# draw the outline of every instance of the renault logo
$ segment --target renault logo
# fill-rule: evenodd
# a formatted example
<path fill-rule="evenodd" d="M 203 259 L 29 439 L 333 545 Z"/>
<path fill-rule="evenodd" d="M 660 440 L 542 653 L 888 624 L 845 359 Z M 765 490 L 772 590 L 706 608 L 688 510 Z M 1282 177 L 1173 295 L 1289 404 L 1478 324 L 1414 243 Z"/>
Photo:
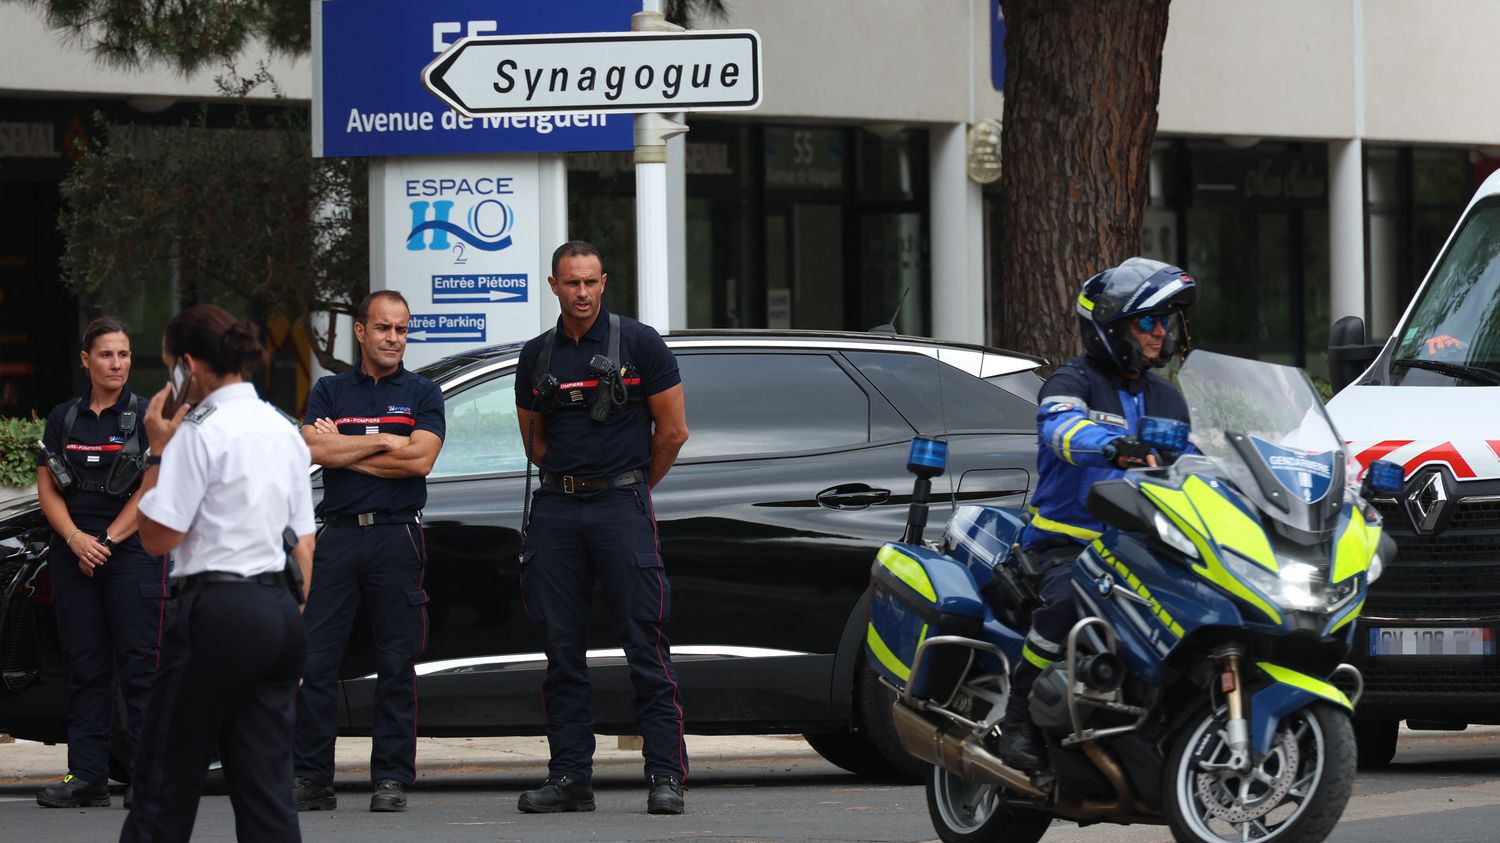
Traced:
<path fill-rule="evenodd" d="M 1417 531 L 1423 533 L 1431 533 L 1436 529 L 1448 502 L 1447 488 L 1440 470 L 1434 469 L 1420 475 L 1410 483 L 1406 498 L 1408 513 Z"/>

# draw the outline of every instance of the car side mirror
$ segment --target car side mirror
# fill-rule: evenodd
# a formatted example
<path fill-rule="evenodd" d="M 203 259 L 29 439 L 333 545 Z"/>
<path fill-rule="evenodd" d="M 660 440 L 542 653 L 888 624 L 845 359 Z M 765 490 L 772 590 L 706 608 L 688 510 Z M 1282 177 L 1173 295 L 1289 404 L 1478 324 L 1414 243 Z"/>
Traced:
<path fill-rule="evenodd" d="M 1367 339 L 1366 328 L 1363 319 L 1357 316 L 1345 316 L 1334 322 L 1329 333 L 1328 361 L 1330 381 L 1335 394 L 1353 382 L 1374 362 L 1383 347 L 1383 343 L 1370 344 Z"/>

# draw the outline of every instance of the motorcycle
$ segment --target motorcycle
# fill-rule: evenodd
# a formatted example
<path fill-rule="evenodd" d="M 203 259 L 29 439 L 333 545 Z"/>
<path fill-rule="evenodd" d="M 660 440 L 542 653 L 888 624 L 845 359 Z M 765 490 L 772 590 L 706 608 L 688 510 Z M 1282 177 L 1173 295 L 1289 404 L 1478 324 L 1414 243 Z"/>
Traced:
<path fill-rule="evenodd" d="M 908 467 L 917 477 L 904 539 L 883 545 L 872 568 L 872 599 L 866 644 L 871 666 L 896 693 L 892 715 L 904 749 L 934 766 L 926 784 L 928 809 L 939 836 L 949 843 L 1035 843 L 1056 817 L 1080 823 L 1167 824 L 1178 843 L 1245 841 L 1322 841 L 1348 804 L 1356 763 L 1351 714 L 1363 686 L 1358 669 L 1344 662 L 1369 585 L 1394 558 L 1395 546 L 1363 494 L 1400 487 L 1401 467 L 1380 461 L 1369 467 L 1362 487 L 1318 395 L 1304 374 L 1294 368 L 1195 351 L 1177 378 L 1190 409 L 1191 428 L 1173 420 L 1145 418 L 1139 437 L 1161 455 L 1160 466 L 1134 469 L 1090 489 L 1087 510 L 1106 526 L 1074 562 L 1071 581 L 1080 617 L 1066 637 L 1064 658 L 1044 667 L 1028 706 L 1048 745 L 1046 770 L 1030 774 L 1005 766 L 997 752 L 1011 674 L 1035 607 L 1036 567 L 1017 543 L 1028 513 L 996 506 L 957 506 L 939 543 L 922 541 L 932 478 L 942 474 L 947 444 L 921 437 L 913 441 Z"/>

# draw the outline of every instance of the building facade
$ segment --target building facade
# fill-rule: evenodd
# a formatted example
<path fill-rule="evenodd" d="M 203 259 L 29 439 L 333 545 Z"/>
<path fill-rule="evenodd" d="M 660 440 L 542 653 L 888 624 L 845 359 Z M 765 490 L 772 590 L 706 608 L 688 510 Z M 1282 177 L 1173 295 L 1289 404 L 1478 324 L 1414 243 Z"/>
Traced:
<path fill-rule="evenodd" d="M 1301 365 L 1322 376 L 1329 323 L 1342 315 L 1363 315 L 1377 338 L 1389 332 L 1471 193 L 1500 156 L 1500 112 L 1479 106 L 1499 59 L 1485 36 L 1500 25 L 1500 7 L 1482 0 L 1315 0 L 1311 2 L 1174 0 L 1164 56 L 1159 125 L 1141 252 L 1180 264 L 1199 279 L 1201 293 L 1192 328 L 1196 345 Z M 755 113 L 689 116 L 690 132 L 671 143 L 671 327 L 773 327 L 862 330 L 891 321 L 903 332 L 984 343 L 997 337 L 998 239 L 997 185 L 983 187 L 967 177 L 966 133 L 977 121 L 1003 116 L 1003 94 L 996 88 L 996 0 L 929 0 L 916 4 L 862 0 L 738 0 L 724 21 L 702 21 L 699 27 L 755 28 L 764 44 L 765 99 Z M 165 69 L 128 73 L 103 69 L 46 27 L 35 10 L 5 3 L 0 17 L 0 415 L 50 407 L 77 375 L 68 351 L 88 311 L 58 286 L 57 184 L 97 111 L 113 124 L 141 127 L 179 121 L 205 103 L 222 102 L 210 73 L 185 78 Z M 567 155 L 570 230 L 603 246 L 611 279 L 610 304 L 623 313 L 634 312 L 634 181 L 629 152 Z M 271 70 L 293 102 L 310 98 L 311 69 L 305 60 L 273 62 Z M 168 286 L 133 316 L 154 343 L 154 322 L 176 306 Z"/>

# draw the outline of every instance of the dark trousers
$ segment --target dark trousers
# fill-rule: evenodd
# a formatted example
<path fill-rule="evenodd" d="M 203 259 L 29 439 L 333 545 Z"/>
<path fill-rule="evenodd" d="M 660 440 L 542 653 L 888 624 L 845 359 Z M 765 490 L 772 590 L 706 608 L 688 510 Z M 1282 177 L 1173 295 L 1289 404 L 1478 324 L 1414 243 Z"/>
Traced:
<path fill-rule="evenodd" d="M 110 558 L 89 577 L 79 570 L 77 557 L 59 541 L 52 547 L 49 568 L 52 578 L 59 638 L 69 666 L 68 737 L 68 767 L 72 774 L 94 785 L 108 782 L 111 735 L 115 712 L 113 679 L 117 674 L 125 706 L 125 726 L 132 750 L 138 745 L 153 675 L 156 670 L 167 591 L 165 559 L 147 555 L 135 536 L 113 549 Z"/>
<path fill-rule="evenodd" d="M 1074 562 L 1082 549 L 1079 545 L 1049 550 L 1039 555 L 1038 563 L 1044 567 L 1039 586 L 1041 605 L 1032 612 L 1031 628 L 1027 636 L 1022 659 L 1012 668 L 1011 685 L 1006 712 L 1006 717 L 1031 722 L 1029 699 L 1032 687 L 1046 665 L 1059 660 L 1065 655 L 1066 637 L 1078 617 L 1072 585 Z"/>
<path fill-rule="evenodd" d="M 301 841 L 292 792 L 292 752 L 293 700 L 305 653 L 304 632 L 295 601 L 285 587 L 245 583 L 207 583 L 184 592 L 167 624 L 163 643 L 161 665 L 151 691 L 146 722 L 134 772 L 134 800 L 120 837 L 121 843 L 172 843 L 190 840 L 211 756 L 217 746 L 235 815 L 236 837 L 240 843 Z"/>
<path fill-rule="evenodd" d="M 418 704 L 414 663 L 427 644 L 426 596 L 422 586 L 425 550 L 419 525 L 390 524 L 365 526 L 327 526 L 318 534 L 311 589 L 305 610 L 308 644 L 304 681 L 297 698 L 295 775 L 322 785 L 332 784 L 339 701 L 339 672 L 360 601 L 367 607 L 377 656 L 377 679 L 372 727 L 371 781 L 391 779 L 408 786 L 414 783 Z"/>
<path fill-rule="evenodd" d="M 664 626 L 670 617 L 670 588 L 661 557 L 648 485 L 642 484 L 589 495 L 570 496 L 548 486 L 537 490 L 521 573 L 523 595 L 529 616 L 542 623 L 548 667 L 542 688 L 551 758 L 548 774 L 590 781 L 594 746 L 594 723 L 586 653 L 590 637 L 591 595 L 595 577 L 600 581 L 631 671 L 637 724 L 643 739 L 646 776 L 669 775 L 685 781 L 688 770 L 682 697 L 672 665 Z"/>

